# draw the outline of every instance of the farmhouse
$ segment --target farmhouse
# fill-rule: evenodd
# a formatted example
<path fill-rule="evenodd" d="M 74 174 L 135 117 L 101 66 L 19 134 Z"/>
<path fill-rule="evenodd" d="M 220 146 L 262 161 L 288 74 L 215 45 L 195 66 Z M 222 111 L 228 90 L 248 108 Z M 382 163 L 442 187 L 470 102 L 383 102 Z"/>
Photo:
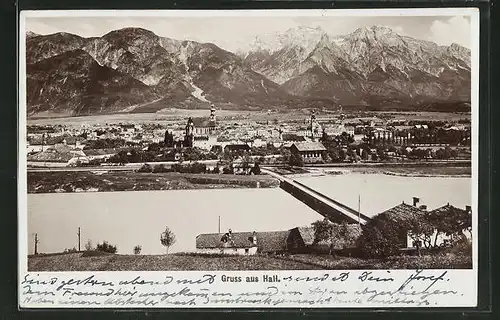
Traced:
<path fill-rule="evenodd" d="M 420 218 L 423 220 L 425 211 L 417 207 L 418 200 L 415 198 L 412 206 L 403 202 L 398 205 L 380 213 L 374 217 L 372 219 L 375 224 L 385 224 L 389 223 L 402 227 L 399 228 L 397 237 L 398 241 L 397 245 L 402 248 L 411 248 L 415 245 L 412 239 L 409 235 L 409 230 L 404 227 L 413 221 Z"/>
<path fill-rule="evenodd" d="M 196 247 L 198 252 L 205 253 L 219 253 L 239 255 L 252 255 L 258 253 L 282 253 L 287 251 L 287 239 L 289 235 L 290 231 L 258 232 L 233 232 L 230 230 L 224 234 L 219 233 L 209 234 L 201 234 L 196 237 Z"/>

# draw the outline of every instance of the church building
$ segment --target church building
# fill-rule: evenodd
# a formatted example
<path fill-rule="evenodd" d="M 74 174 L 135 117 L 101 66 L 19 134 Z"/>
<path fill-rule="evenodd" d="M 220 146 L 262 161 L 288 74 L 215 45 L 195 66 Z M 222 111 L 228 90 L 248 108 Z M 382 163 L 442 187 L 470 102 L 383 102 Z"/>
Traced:
<path fill-rule="evenodd" d="M 189 118 L 186 125 L 184 142 L 184 146 L 192 148 L 193 147 L 209 150 L 217 143 L 217 136 L 218 130 L 215 111 L 215 107 L 212 105 L 210 112 L 210 116 L 207 118 Z"/>

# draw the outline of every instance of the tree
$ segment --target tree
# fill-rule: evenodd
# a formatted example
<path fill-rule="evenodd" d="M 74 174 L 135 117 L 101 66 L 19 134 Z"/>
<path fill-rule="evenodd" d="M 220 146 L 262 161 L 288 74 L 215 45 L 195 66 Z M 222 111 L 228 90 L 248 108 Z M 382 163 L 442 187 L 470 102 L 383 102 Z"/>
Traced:
<path fill-rule="evenodd" d="M 167 255 L 168 254 L 168 250 L 176 241 L 176 239 L 174 233 L 167 227 L 166 227 L 164 232 L 161 235 L 160 240 L 162 245 L 166 247 L 167 251 Z"/>
<path fill-rule="evenodd" d="M 289 149 L 283 148 L 281 151 L 281 155 L 282 163 L 287 164 L 285 163 L 289 163 L 291 155 L 291 153 Z"/>
<path fill-rule="evenodd" d="M 327 151 L 323 151 L 321 154 L 322 158 L 325 163 L 329 163 L 333 160 L 332 159 L 328 153 Z"/>
<path fill-rule="evenodd" d="M 408 235 L 414 242 L 417 248 L 417 252 L 420 257 L 421 253 L 421 245 L 422 243 L 427 250 L 432 246 L 431 237 L 435 230 L 433 226 L 429 222 L 426 215 L 421 215 L 419 216 L 414 216 L 407 220 L 402 223 L 402 225 L 405 225 L 404 229 L 408 230 Z"/>
<path fill-rule="evenodd" d="M 339 224 L 330 222 L 326 217 L 325 219 L 316 221 L 312 224 L 314 231 L 314 243 L 327 242 L 329 245 L 329 254 L 333 254 L 335 249 L 342 249 L 354 247 L 358 238 L 361 234 L 361 228 L 356 224 L 348 224 L 346 221 Z"/>
<path fill-rule="evenodd" d="M 295 166 L 302 167 L 304 163 L 303 162 L 302 156 L 300 154 L 293 152 L 292 152 L 289 159 L 289 162 L 288 162 L 290 166 Z"/>
<path fill-rule="evenodd" d="M 255 163 L 251 170 L 251 174 L 257 175 L 261 174 L 261 172 L 260 167 L 258 162 L 255 162 Z"/>
<path fill-rule="evenodd" d="M 433 245 L 435 247 L 437 247 L 437 239 L 439 234 L 444 234 L 453 238 L 456 238 L 461 235 L 463 230 L 468 230 L 471 234 L 472 220 L 472 215 L 470 211 L 464 210 L 450 206 L 445 206 L 445 207 L 432 211 L 428 213 L 428 220 L 431 225 L 436 229 L 436 233 Z"/>
<path fill-rule="evenodd" d="M 141 245 L 136 245 L 133 250 L 133 251 L 135 255 L 139 255 L 141 253 L 142 247 Z"/>
<path fill-rule="evenodd" d="M 105 241 L 101 244 L 98 243 L 96 249 L 97 251 L 109 253 L 113 253 L 113 254 L 117 252 L 117 247 L 110 244 L 106 241 Z"/>
<path fill-rule="evenodd" d="M 397 254 L 400 248 L 406 240 L 406 234 L 404 230 L 402 231 L 397 221 L 392 220 L 385 214 L 379 214 L 379 215 L 370 220 L 363 228 L 362 234 L 358 240 L 357 246 L 360 251 L 360 253 L 366 257 L 377 257 L 375 258 L 388 257 Z"/>
<path fill-rule="evenodd" d="M 252 162 L 253 161 L 251 157 L 249 155 L 245 155 L 242 160 L 241 165 L 242 169 L 245 175 L 246 174 L 247 174 L 250 168 L 250 162 Z"/>
<path fill-rule="evenodd" d="M 92 242 L 89 238 L 85 245 L 85 250 L 88 251 L 92 251 L 94 249 L 92 243 Z"/>

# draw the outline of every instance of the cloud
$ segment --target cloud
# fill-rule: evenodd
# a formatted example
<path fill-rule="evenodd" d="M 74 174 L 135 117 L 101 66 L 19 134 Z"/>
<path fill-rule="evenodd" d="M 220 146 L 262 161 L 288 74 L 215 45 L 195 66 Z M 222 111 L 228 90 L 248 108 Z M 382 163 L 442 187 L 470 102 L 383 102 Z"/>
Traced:
<path fill-rule="evenodd" d="M 440 44 L 449 45 L 453 43 L 457 43 L 463 46 L 470 48 L 471 38 L 470 21 L 466 17 L 462 16 L 456 16 L 444 21 L 436 20 L 432 23 L 430 27 L 431 37 L 433 41 Z"/>

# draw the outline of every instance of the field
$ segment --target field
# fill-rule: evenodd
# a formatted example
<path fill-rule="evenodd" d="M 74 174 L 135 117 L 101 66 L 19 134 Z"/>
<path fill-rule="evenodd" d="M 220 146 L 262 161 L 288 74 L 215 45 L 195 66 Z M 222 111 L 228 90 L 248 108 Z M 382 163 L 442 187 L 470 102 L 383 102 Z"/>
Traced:
<path fill-rule="evenodd" d="M 27 123 L 30 125 L 56 125 L 79 126 L 83 124 L 130 123 L 153 123 L 164 124 L 174 121 L 184 120 L 190 117 L 206 117 L 210 114 L 208 109 L 187 109 L 169 108 L 161 112 L 153 113 L 142 113 L 130 114 L 126 113 L 106 115 L 71 117 L 52 117 L 28 119 Z M 300 120 L 302 121 L 310 115 L 310 111 L 306 109 L 274 112 L 260 111 L 249 111 L 227 110 L 217 110 L 218 119 L 224 121 L 237 120 L 262 121 L 278 119 L 280 122 L 294 120 Z M 389 119 L 400 120 L 434 120 L 451 121 L 463 119 L 470 119 L 470 114 L 438 112 L 384 112 L 380 111 L 366 112 L 352 112 L 346 111 L 347 116 L 354 119 L 375 116 Z M 317 116 L 319 121 L 337 116 L 336 110 L 329 112 L 317 112 Z"/>
<path fill-rule="evenodd" d="M 28 261 L 28 271 L 161 271 L 184 270 L 202 270 L 206 271 L 221 270 L 317 270 L 376 269 L 446 269 L 450 268 L 463 269 L 472 268 L 472 260 L 470 255 L 454 253 L 445 253 L 420 257 L 414 256 L 403 256 L 384 259 L 366 259 L 343 257 L 336 257 L 324 255 L 311 255 L 307 254 L 287 256 L 266 256 L 262 255 L 246 256 L 187 254 L 151 255 L 125 255 L 107 254 L 86 256 L 85 252 L 64 254 L 29 256 Z"/>
<path fill-rule="evenodd" d="M 99 191 L 103 192 L 114 191 L 168 190 L 204 189 L 227 188 L 256 188 L 279 187 L 279 182 L 275 179 L 267 175 L 249 176 L 235 175 L 168 173 L 150 173 L 128 172 L 119 171 L 107 173 L 94 173 L 90 171 L 55 171 L 53 172 L 28 172 L 28 193 L 78 192 L 89 191 Z"/>

